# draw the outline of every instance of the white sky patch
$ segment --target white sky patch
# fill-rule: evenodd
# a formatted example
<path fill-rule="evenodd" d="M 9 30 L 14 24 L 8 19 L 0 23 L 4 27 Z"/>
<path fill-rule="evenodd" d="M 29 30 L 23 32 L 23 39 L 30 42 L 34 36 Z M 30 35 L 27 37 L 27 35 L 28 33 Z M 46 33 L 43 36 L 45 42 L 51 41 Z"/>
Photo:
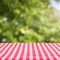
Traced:
<path fill-rule="evenodd" d="M 9 19 L 5 17 L 3 20 L 5 22 Z"/>
<path fill-rule="evenodd" d="M 4 38 L 3 37 L 2 42 L 6 42 L 6 39 Z"/>
<path fill-rule="evenodd" d="M 55 0 L 49 0 L 51 1 L 51 5 L 49 5 L 57 9 L 58 10 L 60 10 L 60 2 L 56 2 Z"/>
<path fill-rule="evenodd" d="M 23 13 L 21 14 L 20 15 L 21 18 L 25 16 L 24 15 Z"/>

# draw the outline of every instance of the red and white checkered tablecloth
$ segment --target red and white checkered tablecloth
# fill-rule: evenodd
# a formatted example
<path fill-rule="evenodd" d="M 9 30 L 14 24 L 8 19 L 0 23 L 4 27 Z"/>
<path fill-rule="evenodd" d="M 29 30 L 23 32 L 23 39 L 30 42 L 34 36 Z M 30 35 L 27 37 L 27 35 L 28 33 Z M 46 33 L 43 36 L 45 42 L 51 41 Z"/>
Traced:
<path fill-rule="evenodd" d="M 60 43 L 0 43 L 0 60 L 60 60 Z"/>

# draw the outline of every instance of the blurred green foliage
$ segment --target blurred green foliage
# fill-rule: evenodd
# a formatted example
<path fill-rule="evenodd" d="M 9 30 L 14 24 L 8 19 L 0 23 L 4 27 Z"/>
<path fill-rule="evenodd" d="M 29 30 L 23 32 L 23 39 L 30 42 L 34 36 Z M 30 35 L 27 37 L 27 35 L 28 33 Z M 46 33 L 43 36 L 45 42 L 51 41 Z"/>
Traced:
<path fill-rule="evenodd" d="M 53 9 L 49 9 L 47 8 L 50 3 L 50 0 L 0 0 L 0 42 L 60 42 L 59 40 L 60 38 L 59 39 L 60 35 L 60 27 L 58 26 L 54 26 L 54 24 L 52 24 L 49 20 L 49 16 L 51 19 L 49 11 Z"/>

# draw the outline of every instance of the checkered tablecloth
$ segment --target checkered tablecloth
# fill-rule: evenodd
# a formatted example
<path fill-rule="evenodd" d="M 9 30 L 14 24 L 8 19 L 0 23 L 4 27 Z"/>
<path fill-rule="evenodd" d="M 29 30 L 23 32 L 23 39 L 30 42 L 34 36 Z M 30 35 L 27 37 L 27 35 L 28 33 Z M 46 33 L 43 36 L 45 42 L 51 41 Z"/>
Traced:
<path fill-rule="evenodd" d="M 0 43 L 0 60 L 60 60 L 60 43 Z"/>

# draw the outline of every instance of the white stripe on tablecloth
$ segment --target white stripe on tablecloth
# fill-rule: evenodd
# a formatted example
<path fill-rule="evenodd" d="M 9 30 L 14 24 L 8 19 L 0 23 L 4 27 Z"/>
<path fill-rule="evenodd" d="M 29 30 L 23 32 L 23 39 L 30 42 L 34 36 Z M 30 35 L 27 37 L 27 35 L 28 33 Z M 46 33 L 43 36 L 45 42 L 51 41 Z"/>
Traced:
<path fill-rule="evenodd" d="M 19 60 L 20 56 L 21 56 L 22 50 L 24 43 L 21 43 L 21 45 L 18 53 L 16 57 L 16 60 Z"/>
<path fill-rule="evenodd" d="M 46 45 L 52 53 L 57 60 L 59 58 L 51 47 L 52 46 L 48 46 L 50 45 L 46 43 Z"/>
<path fill-rule="evenodd" d="M 3 44 L 5 43 L 0 43 L 0 48 Z"/>
<path fill-rule="evenodd" d="M 41 46 L 38 42 L 37 46 L 38 45 L 40 52 L 41 50 L 42 58 L 46 59 L 46 57 L 42 48 L 41 47 Z"/>
<path fill-rule="evenodd" d="M 44 44 L 41 45 L 43 46 L 45 51 L 46 51 L 47 54 L 50 59 L 51 60 L 53 60 L 53 55 L 52 57 L 50 52 L 49 52 Z"/>
<path fill-rule="evenodd" d="M 59 44 L 60 46 L 60 43 L 56 43 Z"/>
<path fill-rule="evenodd" d="M 60 43 L 58 43 L 57 44 L 60 48 Z"/>
<path fill-rule="evenodd" d="M 6 56 L 8 56 L 15 45 L 17 43 L 13 43 L 15 44 L 12 44 L 11 48 L 8 50 L 8 54 L 7 52 L 3 58 L 4 59 L 9 57 Z"/>
<path fill-rule="evenodd" d="M 40 60 L 40 58 L 38 52 L 36 45 L 36 43 L 32 44 L 34 45 L 34 48 L 36 56 L 35 55 L 36 59 L 37 60 L 37 59 Z"/>
<path fill-rule="evenodd" d="M 23 58 L 22 60 L 26 60 L 27 52 L 28 45 L 29 44 L 25 43 L 25 48 Z"/>
<path fill-rule="evenodd" d="M 30 53 L 29 60 L 33 60 L 33 54 L 32 49 L 33 51 L 32 47 L 32 43 L 29 44 L 30 49 Z"/>
<path fill-rule="evenodd" d="M 58 52 L 58 48 L 57 50 L 53 45 L 54 44 L 49 43 L 54 50 L 60 55 L 59 51 L 60 52 L 59 50 Z"/>
<path fill-rule="evenodd" d="M 4 43 L 4 46 L 0 48 L 0 51 L 2 51 L 4 47 L 5 49 L 8 44 L 7 42 L 5 45 Z"/>
<path fill-rule="evenodd" d="M 60 52 L 60 47 L 55 43 L 52 44 L 55 45 L 59 50 Z"/>
<path fill-rule="evenodd" d="M 14 56 L 18 48 L 19 44 L 20 43 L 16 44 L 15 48 L 14 49 L 13 54 L 10 55 L 9 60 L 13 59 Z"/>
<path fill-rule="evenodd" d="M 3 51 L 3 52 L 0 53 L 0 56 L 2 56 L 11 45 L 13 43 L 11 43 L 6 47 L 5 48 Z"/>
<path fill-rule="evenodd" d="M 60 43 L 58 43 L 56 44 L 60 45 Z"/>

